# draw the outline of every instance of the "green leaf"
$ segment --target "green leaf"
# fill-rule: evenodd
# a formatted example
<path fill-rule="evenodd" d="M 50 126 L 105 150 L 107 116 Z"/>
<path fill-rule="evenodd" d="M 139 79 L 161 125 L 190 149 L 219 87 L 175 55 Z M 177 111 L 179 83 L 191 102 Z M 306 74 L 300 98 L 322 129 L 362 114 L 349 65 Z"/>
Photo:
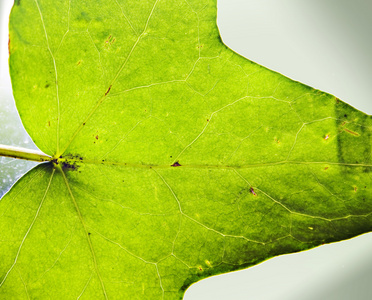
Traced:
<path fill-rule="evenodd" d="M 0 295 L 6 299 L 40 298 L 71 299 L 179 299 L 189 285 L 205 277 L 248 267 L 274 256 L 308 249 L 321 244 L 349 238 L 372 230 L 371 171 L 371 117 L 358 111 L 331 95 L 315 90 L 262 67 L 234 53 L 221 42 L 216 24 L 216 0 L 211 0 L 109 1 L 21 1 L 13 7 L 10 24 L 10 64 L 14 94 L 19 112 L 27 130 L 40 149 L 54 158 L 52 162 L 41 164 L 23 177 L 0 201 Z"/>

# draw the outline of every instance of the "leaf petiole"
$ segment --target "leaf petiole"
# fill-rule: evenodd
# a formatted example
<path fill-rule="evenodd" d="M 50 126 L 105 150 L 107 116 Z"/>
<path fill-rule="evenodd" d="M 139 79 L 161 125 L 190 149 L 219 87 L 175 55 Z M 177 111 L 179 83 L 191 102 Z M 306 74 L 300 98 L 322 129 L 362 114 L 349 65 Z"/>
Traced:
<path fill-rule="evenodd" d="M 26 160 L 39 162 L 52 161 L 53 159 L 51 156 L 47 155 L 42 152 L 38 150 L 35 150 L 24 148 L 9 146 L 0 144 L 0 156 L 9 157 Z"/>

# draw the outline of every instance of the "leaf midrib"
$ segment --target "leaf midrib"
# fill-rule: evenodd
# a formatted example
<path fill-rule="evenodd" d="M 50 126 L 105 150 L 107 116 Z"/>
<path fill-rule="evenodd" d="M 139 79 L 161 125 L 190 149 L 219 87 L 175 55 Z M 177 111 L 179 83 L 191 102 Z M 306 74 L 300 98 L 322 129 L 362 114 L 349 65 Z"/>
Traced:
<path fill-rule="evenodd" d="M 61 158 L 53 160 L 56 165 L 63 164 L 79 166 L 81 164 L 107 165 L 118 166 L 132 168 L 145 168 L 149 169 L 154 168 L 160 169 L 173 168 L 179 168 L 202 169 L 243 169 L 265 167 L 290 164 L 288 165 L 307 165 L 318 164 L 331 165 L 351 167 L 372 167 L 372 164 L 350 163 L 331 162 L 323 161 L 290 161 L 286 160 L 282 161 L 241 165 L 209 164 L 184 164 L 177 166 L 170 164 L 160 164 L 138 163 L 134 163 L 114 161 L 106 160 L 107 159 L 100 160 L 96 160 L 69 158 Z"/>

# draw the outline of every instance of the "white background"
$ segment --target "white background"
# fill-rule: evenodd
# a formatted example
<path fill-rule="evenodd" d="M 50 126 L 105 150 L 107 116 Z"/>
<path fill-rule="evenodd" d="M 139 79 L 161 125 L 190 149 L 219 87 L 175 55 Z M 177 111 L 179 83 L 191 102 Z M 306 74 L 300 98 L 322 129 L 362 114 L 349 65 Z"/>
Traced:
<path fill-rule="evenodd" d="M 236 52 L 267 67 L 299 81 L 332 94 L 336 96 L 362 111 L 372 115 L 372 100 L 370 94 L 372 83 L 372 42 L 371 38 L 372 20 L 372 1 L 356 0 L 218 0 L 218 23 L 223 41 Z M 324 246 L 305 252 L 278 257 L 246 270 L 213 277 L 195 284 L 187 290 L 185 300 L 213 300 L 229 299 L 296 300 L 327 299 L 347 300 L 372 299 L 372 234 L 366 234 L 351 240 Z M 0 106 L 7 108 L 6 115 L 0 109 L 0 137 L 11 126 L 17 129 L 19 135 L 16 140 L 11 138 L 8 143 L 31 147 L 31 141 L 22 131 L 11 95 L 7 61 L 7 20 L 13 0 L 0 0 Z M 11 161 L 8 165 L 14 165 L 19 172 L 13 177 L 0 180 L 0 189 L 7 189 L 20 174 L 30 166 Z M 15 124 L 8 124 L 10 119 L 14 120 Z"/>

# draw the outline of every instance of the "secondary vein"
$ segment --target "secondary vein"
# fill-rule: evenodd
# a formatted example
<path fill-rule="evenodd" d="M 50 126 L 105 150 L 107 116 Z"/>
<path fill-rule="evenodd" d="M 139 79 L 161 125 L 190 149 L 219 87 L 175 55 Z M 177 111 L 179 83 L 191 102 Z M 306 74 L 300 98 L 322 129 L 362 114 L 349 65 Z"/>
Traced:
<path fill-rule="evenodd" d="M 114 85 L 118 78 L 121 73 L 126 66 L 134 51 L 143 36 L 145 36 L 150 20 L 156 7 L 159 0 L 156 0 L 149 15 L 144 28 L 143 32 L 139 35 L 137 39 L 133 45 L 128 55 L 120 67 L 118 71 L 115 76 L 110 83 L 109 86 L 105 92 L 100 98 L 97 103 L 89 113 L 82 123 L 79 126 L 73 135 L 64 148 L 63 148 L 60 152 L 58 147 L 57 153 L 57 157 L 64 153 L 74 140 L 86 123 L 96 111 L 98 108 L 106 98 L 113 85 Z"/>
<path fill-rule="evenodd" d="M 50 187 L 54 173 L 55 173 L 55 169 L 53 169 L 52 174 L 48 183 L 47 187 L 38 207 L 37 211 L 26 233 L 23 238 L 21 243 L 18 249 L 15 259 L 13 263 L 5 275 L 1 283 L 0 282 L 0 287 L 3 285 L 9 274 L 12 270 L 16 264 L 18 260 L 19 255 L 26 239 L 32 228 L 36 220 L 39 215 L 40 211 L 45 199 Z"/>
<path fill-rule="evenodd" d="M 84 231 L 92 256 L 94 264 L 94 266 L 97 276 L 99 279 L 103 293 L 105 297 L 105 299 L 108 299 L 104 284 L 100 274 L 99 271 L 96 258 L 95 252 L 89 236 L 89 234 L 83 218 L 78 205 L 70 187 L 69 183 L 65 174 L 60 165 L 58 167 L 62 175 L 67 188 L 70 195 L 73 203 L 78 215 L 80 221 L 83 227 Z"/>

